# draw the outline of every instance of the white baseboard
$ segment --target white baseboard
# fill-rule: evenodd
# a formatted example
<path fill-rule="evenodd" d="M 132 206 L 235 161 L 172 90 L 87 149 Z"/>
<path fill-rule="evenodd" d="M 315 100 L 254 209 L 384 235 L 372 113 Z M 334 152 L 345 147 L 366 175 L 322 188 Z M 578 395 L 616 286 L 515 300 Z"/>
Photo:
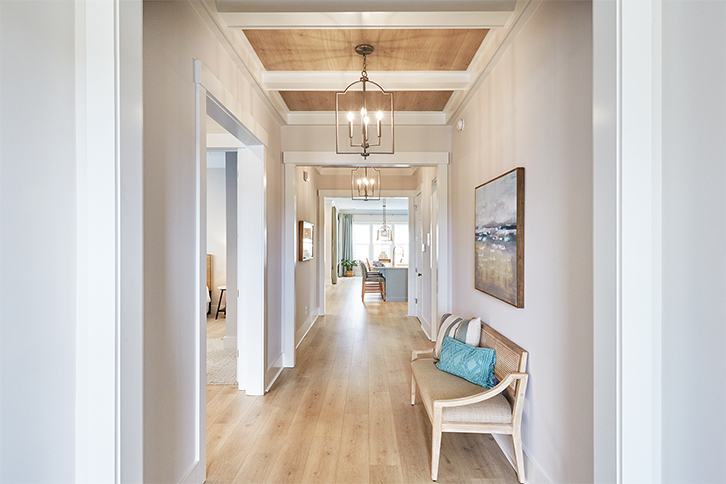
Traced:
<path fill-rule="evenodd" d="M 295 348 L 297 348 L 313 326 L 319 316 L 316 314 L 311 314 L 301 327 L 296 331 L 295 336 Z"/>
<path fill-rule="evenodd" d="M 223 341 L 223 345 L 224 349 L 229 350 L 237 350 L 237 337 L 224 336 Z"/>
<path fill-rule="evenodd" d="M 283 354 L 281 353 L 273 363 L 266 371 L 264 380 L 265 382 L 265 393 L 269 390 L 279 376 L 283 369 Z"/>
<path fill-rule="evenodd" d="M 433 336 L 432 338 L 431 325 L 422 318 L 419 318 L 420 323 L 423 331 L 426 335 L 430 341 L 434 341 L 434 340 Z"/>
<path fill-rule="evenodd" d="M 179 484 L 203 484 L 206 479 L 205 472 L 206 474 L 206 466 L 200 463 L 202 462 L 196 461 L 186 473 L 183 478 L 179 482 Z"/>
<path fill-rule="evenodd" d="M 525 471 L 525 481 L 529 484 L 551 484 L 551 482 L 534 460 L 530 458 L 526 451 L 523 450 Z M 514 462 L 514 457 L 513 444 L 511 436 L 507 435 L 492 434 L 495 440 L 515 470 L 516 473 L 516 466 Z"/>

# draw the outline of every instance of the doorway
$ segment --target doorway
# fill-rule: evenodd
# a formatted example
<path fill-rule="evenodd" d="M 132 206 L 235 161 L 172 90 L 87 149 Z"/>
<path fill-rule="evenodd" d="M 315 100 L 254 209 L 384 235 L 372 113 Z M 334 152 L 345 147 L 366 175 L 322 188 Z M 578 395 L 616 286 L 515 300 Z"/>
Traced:
<path fill-rule="evenodd" d="M 237 296 L 237 239 L 237 151 L 212 151 L 213 147 L 208 146 L 207 159 L 207 258 L 206 284 L 209 295 L 207 310 L 207 356 L 206 381 L 207 385 L 238 385 L 237 372 Z M 228 133 L 208 116 L 207 132 L 208 136 Z M 208 139 L 208 145 L 215 141 Z"/>
<path fill-rule="evenodd" d="M 195 300 L 198 319 L 196 365 L 196 462 L 188 474 L 200 482 L 204 480 L 206 461 L 206 328 L 208 306 L 207 273 L 207 152 L 211 149 L 236 154 L 237 164 L 225 163 L 225 170 L 232 172 L 224 178 L 229 181 L 236 180 L 236 199 L 227 204 L 236 206 L 236 213 L 227 225 L 233 227 L 227 238 L 237 241 L 236 254 L 229 258 L 236 259 L 236 273 L 245 276 L 237 278 L 236 290 L 226 286 L 227 316 L 236 315 L 236 331 L 238 346 L 235 350 L 238 389 L 253 395 L 262 395 L 264 391 L 265 364 L 266 224 L 264 145 L 251 131 L 205 88 L 202 78 L 197 77 L 196 90 L 197 107 L 196 123 L 197 145 L 196 216 L 196 236 L 195 241 L 197 257 L 196 284 L 197 292 Z M 207 119 L 222 127 L 225 132 L 207 134 Z M 197 72 L 203 72 L 201 64 L 195 60 Z M 244 318 L 239 317 L 240 308 L 244 308 Z M 228 249 L 234 249 L 234 243 L 228 243 Z"/>

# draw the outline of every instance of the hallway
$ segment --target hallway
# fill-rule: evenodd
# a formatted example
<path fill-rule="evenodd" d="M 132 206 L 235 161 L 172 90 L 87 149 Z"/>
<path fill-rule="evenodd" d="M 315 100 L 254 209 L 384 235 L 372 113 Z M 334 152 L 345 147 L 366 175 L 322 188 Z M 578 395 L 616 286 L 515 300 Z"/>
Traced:
<path fill-rule="evenodd" d="M 233 386 L 207 386 L 207 483 L 413 483 L 430 484 L 430 426 L 423 404 L 410 405 L 410 350 L 432 346 L 421 330 L 417 319 L 406 316 L 407 303 L 383 302 L 376 295 L 366 295 L 365 306 L 360 299 L 360 278 L 340 278 L 337 286 L 326 286 L 328 314 L 318 320 L 297 350 L 297 367 L 284 370 L 265 397 L 247 397 Z M 444 433 L 438 483 L 517 483 L 515 472 L 490 435 L 454 434 Z"/>

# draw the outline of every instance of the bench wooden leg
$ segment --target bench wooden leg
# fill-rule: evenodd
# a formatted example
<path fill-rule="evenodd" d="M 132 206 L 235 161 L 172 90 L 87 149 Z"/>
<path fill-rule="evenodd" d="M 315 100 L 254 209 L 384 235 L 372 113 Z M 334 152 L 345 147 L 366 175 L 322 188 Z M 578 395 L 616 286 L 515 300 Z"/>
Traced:
<path fill-rule="evenodd" d="M 442 432 L 442 410 L 434 408 L 434 413 L 432 425 L 432 455 L 431 474 L 431 478 L 434 482 L 437 480 L 440 452 Z"/>
<path fill-rule="evenodd" d="M 525 481 L 525 474 L 523 458 L 523 454 L 521 437 L 521 433 L 515 431 L 512 435 L 513 439 L 514 455 L 518 478 L 519 482 L 523 484 Z"/>

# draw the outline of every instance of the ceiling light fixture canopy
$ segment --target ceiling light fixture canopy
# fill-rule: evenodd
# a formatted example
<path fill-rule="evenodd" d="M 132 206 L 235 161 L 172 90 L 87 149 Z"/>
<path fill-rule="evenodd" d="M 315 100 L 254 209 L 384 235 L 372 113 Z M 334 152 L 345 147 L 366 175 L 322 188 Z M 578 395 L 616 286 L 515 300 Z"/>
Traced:
<path fill-rule="evenodd" d="M 393 92 L 387 92 L 378 84 L 368 78 L 366 57 L 373 52 L 374 48 L 368 44 L 361 44 L 355 47 L 356 53 L 363 56 L 363 68 L 360 79 L 348 85 L 344 91 L 336 93 L 336 154 L 360 154 L 365 160 L 371 153 L 386 154 L 394 154 L 394 115 Z M 373 122 L 375 116 L 375 134 L 370 126 Z"/>
<path fill-rule="evenodd" d="M 353 200 L 362 200 L 366 201 L 373 200 L 380 200 L 380 171 L 372 167 L 360 167 L 353 170 L 351 174 L 351 192 Z"/>

